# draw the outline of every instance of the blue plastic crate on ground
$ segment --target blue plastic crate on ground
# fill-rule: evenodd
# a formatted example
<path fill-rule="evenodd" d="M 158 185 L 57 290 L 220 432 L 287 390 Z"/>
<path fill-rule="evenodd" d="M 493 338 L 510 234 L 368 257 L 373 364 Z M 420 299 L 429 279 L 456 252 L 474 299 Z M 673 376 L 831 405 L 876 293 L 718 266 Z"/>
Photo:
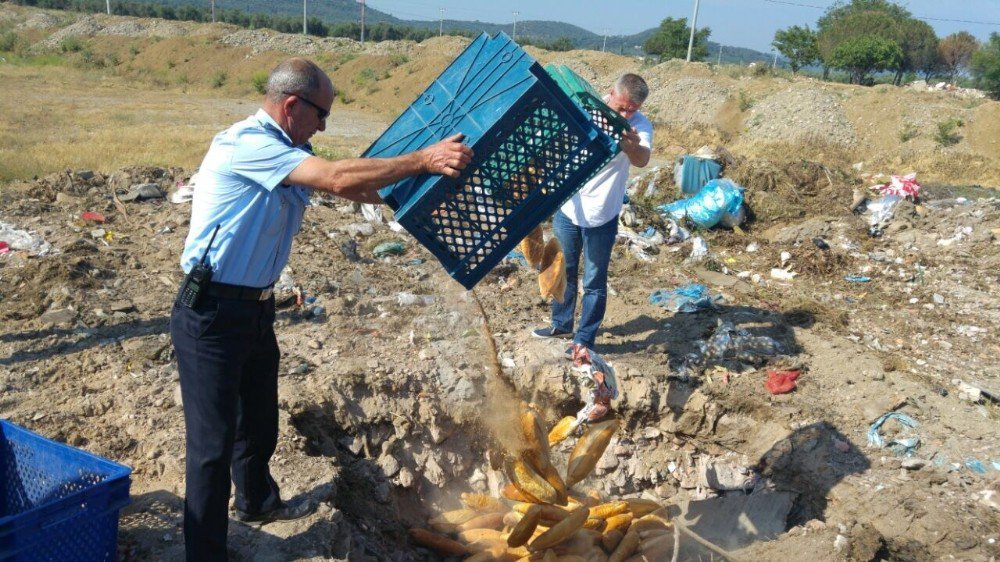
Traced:
<path fill-rule="evenodd" d="M 52 441 L 4 420 L 0 420 L 0 561 L 34 562 L 39 561 L 79 562 L 112 561 L 117 558 L 118 511 L 129 503 L 129 468 L 66 445 Z"/>
<path fill-rule="evenodd" d="M 451 276 L 467 288 L 472 288 L 531 231 L 549 216 L 615 155 L 615 142 L 594 125 L 588 114 L 568 97 L 539 64 L 503 33 L 491 38 L 484 34 L 472 42 L 363 155 L 370 157 L 389 157 L 420 149 L 460 131 L 476 154 L 459 179 L 428 175 L 409 178 L 385 188 L 379 193 L 396 213 L 396 220 L 439 260 Z"/>

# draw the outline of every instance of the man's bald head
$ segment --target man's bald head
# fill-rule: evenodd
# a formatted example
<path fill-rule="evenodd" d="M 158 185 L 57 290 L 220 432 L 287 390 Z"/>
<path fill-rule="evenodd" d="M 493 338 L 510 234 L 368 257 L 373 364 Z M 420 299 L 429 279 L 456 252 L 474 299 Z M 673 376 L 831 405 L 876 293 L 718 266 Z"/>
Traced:
<path fill-rule="evenodd" d="M 312 98 L 317 97 L 323 88 L 328 88 L 335 95 L 332 83 L 326 73 L 314 63 L 304 58 L 292 58 L 284 61 L 274 68 L 269 76 L 265 93 L 266 98 L 273 103 L 280 103 L 287 95 L 302 95 Z"/>

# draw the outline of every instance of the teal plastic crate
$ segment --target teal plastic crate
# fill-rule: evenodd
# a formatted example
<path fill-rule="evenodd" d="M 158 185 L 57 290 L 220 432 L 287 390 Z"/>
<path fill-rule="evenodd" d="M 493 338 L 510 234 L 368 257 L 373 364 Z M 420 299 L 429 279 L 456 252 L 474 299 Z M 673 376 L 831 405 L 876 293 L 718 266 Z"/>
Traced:
<path fill-rule="evenodd" d="M 64 444 L 55 442 L 4 420 L 0 420 L 0 561 L 35 562 L 47 561 L 72 562 L 113 561 L 117 556 L 118 511 L 129 503 L 129 468 Z"/>
<path fill-rule="evenodd" d="M 467 288 L 472 288 L 532 230 L 552 214 L 615 155 L 614 141 L 595 126 L 588 114 L 567 96 L 544 69 L 504 33 L 491 38 L 485 33 L 472 42 L 363 155 L 367 157 L 393 156 L 417 150 L 461 131 L 476 155 L 458 179 L 428 175 L 405 179 L 380 191 L 382 198 L 395 210 L 395 219 L 440 261 L 451 276 Z"/>
<path fill-rule="evenodd" d="M 567 66 L 561 65 L 547 64 L 545 69 L 565 93 L 590 114 L 594 124 L 615 141 L 614 149 L 618 151 L 617 143 L 621 138 L 623 132 L 631 128 L 627 120 L 607 105 L 603 100 L 603 96 L 596 91 L 589 83 Z"/>

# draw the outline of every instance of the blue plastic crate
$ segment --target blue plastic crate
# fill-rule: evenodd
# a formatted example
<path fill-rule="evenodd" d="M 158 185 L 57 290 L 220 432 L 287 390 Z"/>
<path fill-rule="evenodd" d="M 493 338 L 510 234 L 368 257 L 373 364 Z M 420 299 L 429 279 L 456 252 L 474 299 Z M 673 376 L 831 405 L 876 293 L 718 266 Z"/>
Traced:
<path fill-rule="evenodd" d="M 0 419 L 0 543 L 0 561 L 111 561 L 116 559 L 118 520 L 119 510 L 129 503 L 129 468 L 66 445 L 53 441 Z"/>
<path fill-rule="evenodd" d="M 502 32 L 492 39 L 484 33 L 470 44 L 364 154 L 369 157 L 393 156 L 417 150 L 461 131 L 476 155 L 458 179 L 428 174 L 406 179 L 380 190 L 381 197 L 396 211 L 395 219 L 442 263 L 450 275 L 468 289 L 473 287 L 533 229 L 552 214 L 615 155 L 615 142 L 595 126 L 588 113 L 571 100 L 535 60 Z"/>

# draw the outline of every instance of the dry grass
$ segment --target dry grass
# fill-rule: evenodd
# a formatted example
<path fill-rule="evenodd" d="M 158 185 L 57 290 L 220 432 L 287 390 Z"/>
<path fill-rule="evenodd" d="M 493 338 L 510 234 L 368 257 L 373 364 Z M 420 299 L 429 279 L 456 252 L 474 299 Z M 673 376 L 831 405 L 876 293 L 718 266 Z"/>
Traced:
<path fill-rule="evenodd" d="M 192 169 L 198 166 L 213 136 L 222 129 L 256 111 L 260 99 L 248 83 L 244 87 L 231 85 L 213 91 L 209 85 L 157 87 L 150 82 L 118 75 L 111 69 L 83 69 L 65 65 L 39 66 L 2 65 L 0 69 L 0 80 L 9 91 L 27 93 L 19 96 L 0 96 L 0 182 L 30 178 L 68 169 L 87 169 L 107 172 L 131 165 L 177 166 Z M 315 144 L 321 153 L 343 157 L 357 154 L 377 135 L 378 128 L 370 125 L 362 132 L 352 131 L 341 122 L 328 124 L 328 132 L 317 136 Z M 229 87 L 236 91 L 234 97 L 227 97 Z M 331 122 L 339 119 L 336 110 Z"/>

